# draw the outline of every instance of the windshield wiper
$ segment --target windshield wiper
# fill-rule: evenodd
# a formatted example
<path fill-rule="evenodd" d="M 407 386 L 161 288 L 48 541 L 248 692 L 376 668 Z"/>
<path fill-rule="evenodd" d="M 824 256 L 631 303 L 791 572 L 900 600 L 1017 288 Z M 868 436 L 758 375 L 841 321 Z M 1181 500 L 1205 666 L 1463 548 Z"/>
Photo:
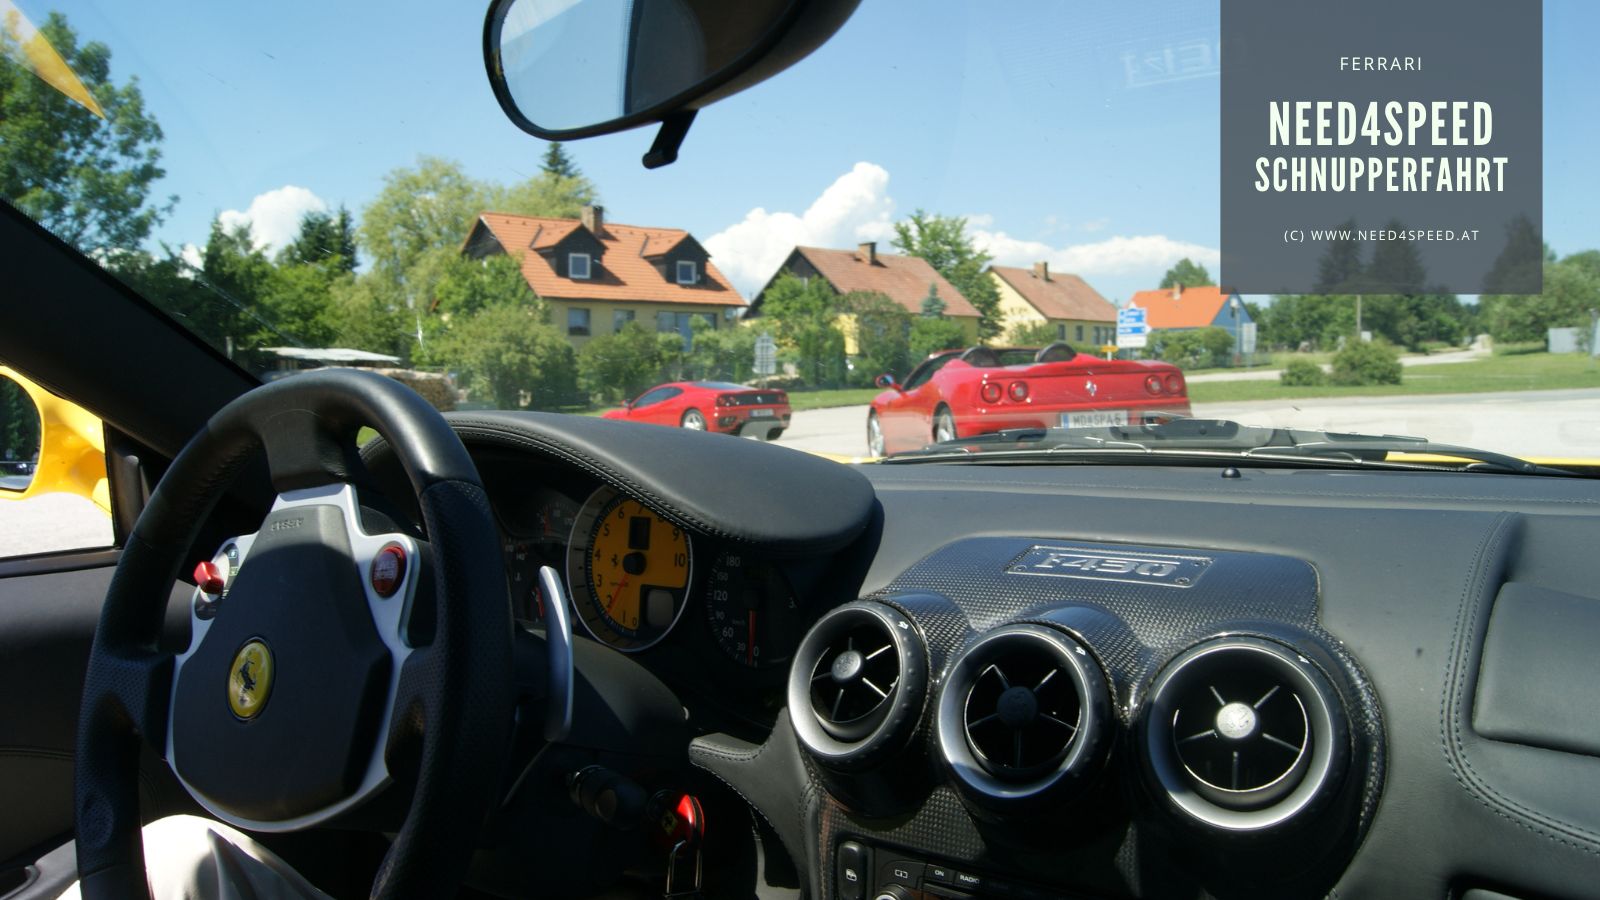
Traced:
<path fill-rule="evenodd" d="M 1065 429 L 1035 428 L 1004 430 L 932 445 L 915 452 L 892 457 L 890 461 L 973 459 L 1021 459 L 1031 456 L 1149 455 L 1192 460 L 1225 457 L 1324 462 L 1396 468 L 1570 476 L 1580 473 L 1538 464 L 1507 454 L 1456 445 L 1435 443 L 1421 437 L 1330 432 L 1245 425 L 1228 420 L 1185 418 L 1154 424 Z M 1443 456 L 1470 461 L 1465 467 L 1443 462 L 1388 459 L 1390 452 Z"/>
<path fill-rule="evenodd" d="M 1257 447 L 1242 451 L 1242 456 L 1266 456 L 1312 458 L 1334 455 L 1356 460 L 1373 461 L 1367 454 L 1381 451 L 1386 459 L 1388 453 L 1420 454 L 1469 460 L 1473 463 L 1461 468 L 1466 471 L 1490 471 L 1545 475 L 1576 475 L 1569 470 L 1546 466 L 1506 454 L 1458 445 L 1435 443 L 1419 439 L 1400 439 L 1390 443 L 1372 439 L 1355 441 L 1327 441 Z"/>

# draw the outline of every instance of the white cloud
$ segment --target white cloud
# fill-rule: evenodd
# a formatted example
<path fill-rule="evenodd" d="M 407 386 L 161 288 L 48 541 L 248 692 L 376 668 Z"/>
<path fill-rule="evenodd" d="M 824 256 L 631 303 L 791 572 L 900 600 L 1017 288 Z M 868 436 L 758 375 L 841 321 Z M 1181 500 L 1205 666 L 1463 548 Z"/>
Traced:
<path fill-rule="evenodd" d="M 224 210 L 219 215 L 219 222 L 229 231 L 241 226 L 249 226 L 255 248 L 272 253 L 279 251 L 297 236 L 302 219 L 307 212 L 325 212 L 328 208 L 327 203 L 306 188 L 292 185 L 288 185 L 254 196 L 246 211 Z"/>
<path fill-rule="evenodd" d="M 203 252 L 201 248 L 191 243 L 185 243 L 182 247 L 180 253 L 181 259 L 195 270 L 199 270 L 203 268 Z"/>
<path fill-rule="evenodd" d="M 892 239 L 896 205 L 888 193 L 889 173 L 879 165 L 861 161 L 825 189 L 802 213 L 753 208 L 743 219 L 703 241 L 716 264 L 746 297 L 752 296 L 772 276 L 795 246 L 849 247 L 861 241 Z M 996 228 L 994 215 L 980 212 L 965 215 L 975 244 L 1002 265 L 1027 266 L 1044 259 L 1055 270 L 1089 277 L 1136 276 L 1153 278 L 1185 256 L 1214 269 L 1221 263 L 1218 249 L 1157 235 L 1117 236 L 1094 242 L 1064 245 L 1015 238 Z M 1085 220 L 1076 230 L 1092 233 L 1107 226 L 1108 218 Z M 1069 226 L 1053 214 L 1047 220 L 1046 233 Z"/>
<path fill-rule="evenodd" d="M 894 201 L 887 194 L 889 175 L 883 167 L 867 162 L 858 162 L 851 170 L 832 182 L 802 214 L 754 208 L 739 222 L 709 237 L 704 243 L 718 267 L 746 297 L 752 296 L 770 278 L 795 246 L 845 247 L 861 241 L 885 241 L 893 236 Z"/>
<path fill-rule="evenodd" d="M 1026 266 L 1038 261 L 1047 261 L 1053 270 L 1086 276 L 1132 275 L 1150 272 L 1156 274 L 1185 256 L 1214 269 L 1220 262 L 1220 251 L 1198 244 L 1174 240 L 1162 235 L 1118 236 L 1095 242 L 1056 247 L 1043 242 L 1013 238 L 1002 231 L 993 232 L 975 229 L 973 233 L 974 244 L 992 256 L 998 265 Z"/>

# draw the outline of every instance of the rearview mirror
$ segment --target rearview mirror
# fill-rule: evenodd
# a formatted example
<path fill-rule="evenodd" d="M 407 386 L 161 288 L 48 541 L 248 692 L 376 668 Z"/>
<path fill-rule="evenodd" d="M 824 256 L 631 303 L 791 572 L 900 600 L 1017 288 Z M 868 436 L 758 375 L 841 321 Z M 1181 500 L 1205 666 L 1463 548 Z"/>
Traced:
<path fill-rule="evenodd" d="M 894 388 L 898 391 L 899 387 L 893 375 L 885 373 L 880 375 L 875 378 L 874 382 L 877 387 L 885 389 Z"/>
<path fill-rule="evenodd" d="M 545 140 L 567 140 L 615 132 L 654 122 L 664 125 L 644 163 L 651 168 L 671 163 L 697 109 L 779 73 L 821 45 L 848 19 L 860 0 L 496 0 L 490 6 L 484 30 L 485 63 L 497 100 L 516 126 Z"/>

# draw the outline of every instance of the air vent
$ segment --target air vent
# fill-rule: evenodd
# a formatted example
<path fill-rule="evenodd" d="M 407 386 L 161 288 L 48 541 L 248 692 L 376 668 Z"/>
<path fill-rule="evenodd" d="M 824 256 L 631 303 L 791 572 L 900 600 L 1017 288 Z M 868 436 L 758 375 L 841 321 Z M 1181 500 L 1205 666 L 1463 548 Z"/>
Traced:
<path fill-rule="evenodd" d="M 856 741 L 867 735 L 882 718 L 898 685 L 901 675 L 900 659 L 892 634 L 874 620 L 848 629 L 824 646 L 812 668 L 810 700 L 813 713 L 826 732 L 839 740 Z"/>
<path fill-rule="evenodd" d="M 1172 660 L 1152 686 L 1144 719 L 1145 746 L 1151 771 L 1162 792 L 1183 812 L 1211 826 L 1237 831 L 1267 829 L 1300 814 L 1332 789 L 1349 753 L 1347 731 L 1338 697 L 1317 667 L 1303 655 L 1284 645 L 1258 638 L 1230 637 L 1199 644 Z"/>
<path fill-rule="evenodd" d="M 925 653 L 915 628 L 902 613 L 884 604 L 863 602 L 837 608 L 821 618 L 797 649 L 788 685 L 788 703 L 796 732 L 804 746 L 821 762 L 841 770 L 857 770 L 877 763 L 904 744 L 921 711 L 926 685 Z"/>
<path fill-rule="evenodd" d="M 938 738 L 944 761 L 963 795 L 983 807 L 1009 807 L 1060 799 L 1066 789 L 1084 781 L 1101 759 L 1108 718 L 1107 692 L 1097 664 L 1082 645 L 1052 628 L 1032 624 L 1001 627 L 979 638 L 951 665 L 939 706 Z"/>

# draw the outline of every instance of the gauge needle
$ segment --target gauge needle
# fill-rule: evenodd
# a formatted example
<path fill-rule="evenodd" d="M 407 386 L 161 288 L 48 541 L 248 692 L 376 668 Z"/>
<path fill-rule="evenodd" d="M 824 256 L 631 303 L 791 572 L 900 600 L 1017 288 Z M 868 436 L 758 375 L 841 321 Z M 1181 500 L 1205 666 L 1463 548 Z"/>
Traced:
<path fill-rule="evenodd" d="M 756 614 L 754 610 L 749 610 L 747 613 L 747 664 L 754 666 L 754 654 L 756 639 Z"/>
<path fill-rule="evenodd" d="M 606 610 L 609 615 L 622 589 L 626 587 L 628 583 L 628 579 L 625 575 L 618 583 L 606 605 Z"/>

